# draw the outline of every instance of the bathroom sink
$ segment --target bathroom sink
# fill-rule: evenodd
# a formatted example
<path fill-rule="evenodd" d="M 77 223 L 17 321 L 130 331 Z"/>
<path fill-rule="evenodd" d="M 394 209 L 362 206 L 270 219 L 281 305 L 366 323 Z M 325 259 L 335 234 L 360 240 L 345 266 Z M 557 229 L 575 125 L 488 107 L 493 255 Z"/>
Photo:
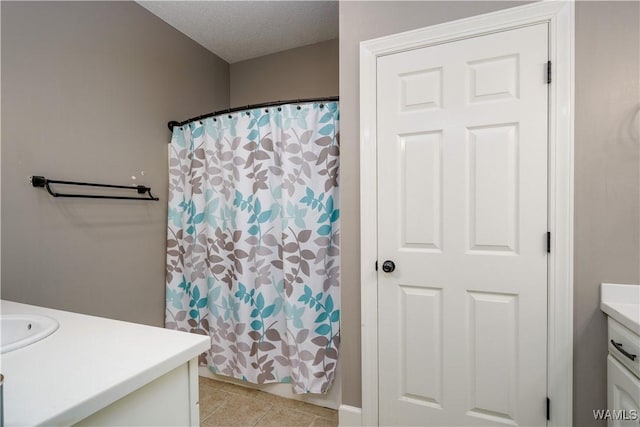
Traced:
<path fill-rule="evenodd" d="M 50 335 L 58 329 L 59 325 L 58 321 L 52 318 L 45 316 L 33 314 L 14 314 L 10 315 L 0 315 L 0 336 L 1 342 L 0 349 L 0 353 L 6 353 L 29 345 L 39 341 Z"/>

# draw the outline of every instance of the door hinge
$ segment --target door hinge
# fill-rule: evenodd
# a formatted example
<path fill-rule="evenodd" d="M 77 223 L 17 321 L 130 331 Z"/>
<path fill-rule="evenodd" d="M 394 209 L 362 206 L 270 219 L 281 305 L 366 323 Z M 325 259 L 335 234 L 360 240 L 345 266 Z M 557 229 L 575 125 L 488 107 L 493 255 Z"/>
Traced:
<path fill-rule="evenodd" d="M 547 396 L 546 401 L 546 419 L 549 420 L 550 420 L 550 400 Z"/>
<path fill-rule="evenodd" d="M 546 70 L 547 84 L 550 84 L 552 80 L 552 65 L 551 61 L 548 61 L 546 66 Z"/>
<path fill-rule="evenodd" d="M 375 270 L 378 271 L 378 262 L 376 259 L 375 266 Z"/>
<path fill-rule="evenodd" d="M 547 253 L 550 253 L 551 251 L 551 232 L 547 232 Z"/>

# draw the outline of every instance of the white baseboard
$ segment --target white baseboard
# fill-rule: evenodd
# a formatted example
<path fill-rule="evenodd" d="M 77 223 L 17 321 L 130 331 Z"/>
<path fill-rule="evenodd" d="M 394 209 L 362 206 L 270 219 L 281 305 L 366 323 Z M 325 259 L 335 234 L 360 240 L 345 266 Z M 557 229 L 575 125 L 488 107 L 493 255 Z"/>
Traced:
<path fill-rule="evenodd" d="M 362 426 L 362 412 L 361 408 L 351 406 L 347 405 L 340 405 L 339 410 L 339 427 L 357 427 Z"/>

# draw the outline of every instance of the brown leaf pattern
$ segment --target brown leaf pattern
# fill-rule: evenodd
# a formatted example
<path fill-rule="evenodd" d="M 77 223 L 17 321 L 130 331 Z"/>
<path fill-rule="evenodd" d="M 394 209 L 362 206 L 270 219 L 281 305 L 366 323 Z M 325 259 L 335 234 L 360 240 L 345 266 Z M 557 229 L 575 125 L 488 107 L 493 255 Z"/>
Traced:
<path fill-rule="evenodd" d="M 213 372 L 256 383 L 287 382 L 296 393 L 326 393 L 334 381 L 340 339 L 339 270 L 339 107 L 337 102 L 282 105 L 278 108 L 256 109 L 204 119 L 174 129 L 169 151 L 169 195 L 166 274 L 166 327 L 210 336 L 211 348 L 199 358 L 201 364 L 208 365 Z"/>

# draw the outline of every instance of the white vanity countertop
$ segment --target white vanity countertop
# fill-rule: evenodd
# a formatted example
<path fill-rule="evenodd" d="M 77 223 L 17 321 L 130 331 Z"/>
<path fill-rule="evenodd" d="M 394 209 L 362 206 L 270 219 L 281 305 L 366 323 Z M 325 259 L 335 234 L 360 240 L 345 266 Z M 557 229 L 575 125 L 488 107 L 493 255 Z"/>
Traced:
<path fill-rule="evenodd" d="M 27 425 L 69 425 L 74 424 L 183 364 L 207 350 L 210 346 L 209 337 L 160 328 L 5 301 L 0 301 L 1 314 L 39 314 L 55 318 L 60 324 L 58 331 L 40 341 L 23 348 L 0 355 L 0 369 L 4 377 L 4 417 L 6 426 Z"/>
<path fill-rule="evenodd" d="M 634 285 L 608 284 L 604 283 L 601 286 L 601 310 L 640 336 L 640 285 Z"/>

